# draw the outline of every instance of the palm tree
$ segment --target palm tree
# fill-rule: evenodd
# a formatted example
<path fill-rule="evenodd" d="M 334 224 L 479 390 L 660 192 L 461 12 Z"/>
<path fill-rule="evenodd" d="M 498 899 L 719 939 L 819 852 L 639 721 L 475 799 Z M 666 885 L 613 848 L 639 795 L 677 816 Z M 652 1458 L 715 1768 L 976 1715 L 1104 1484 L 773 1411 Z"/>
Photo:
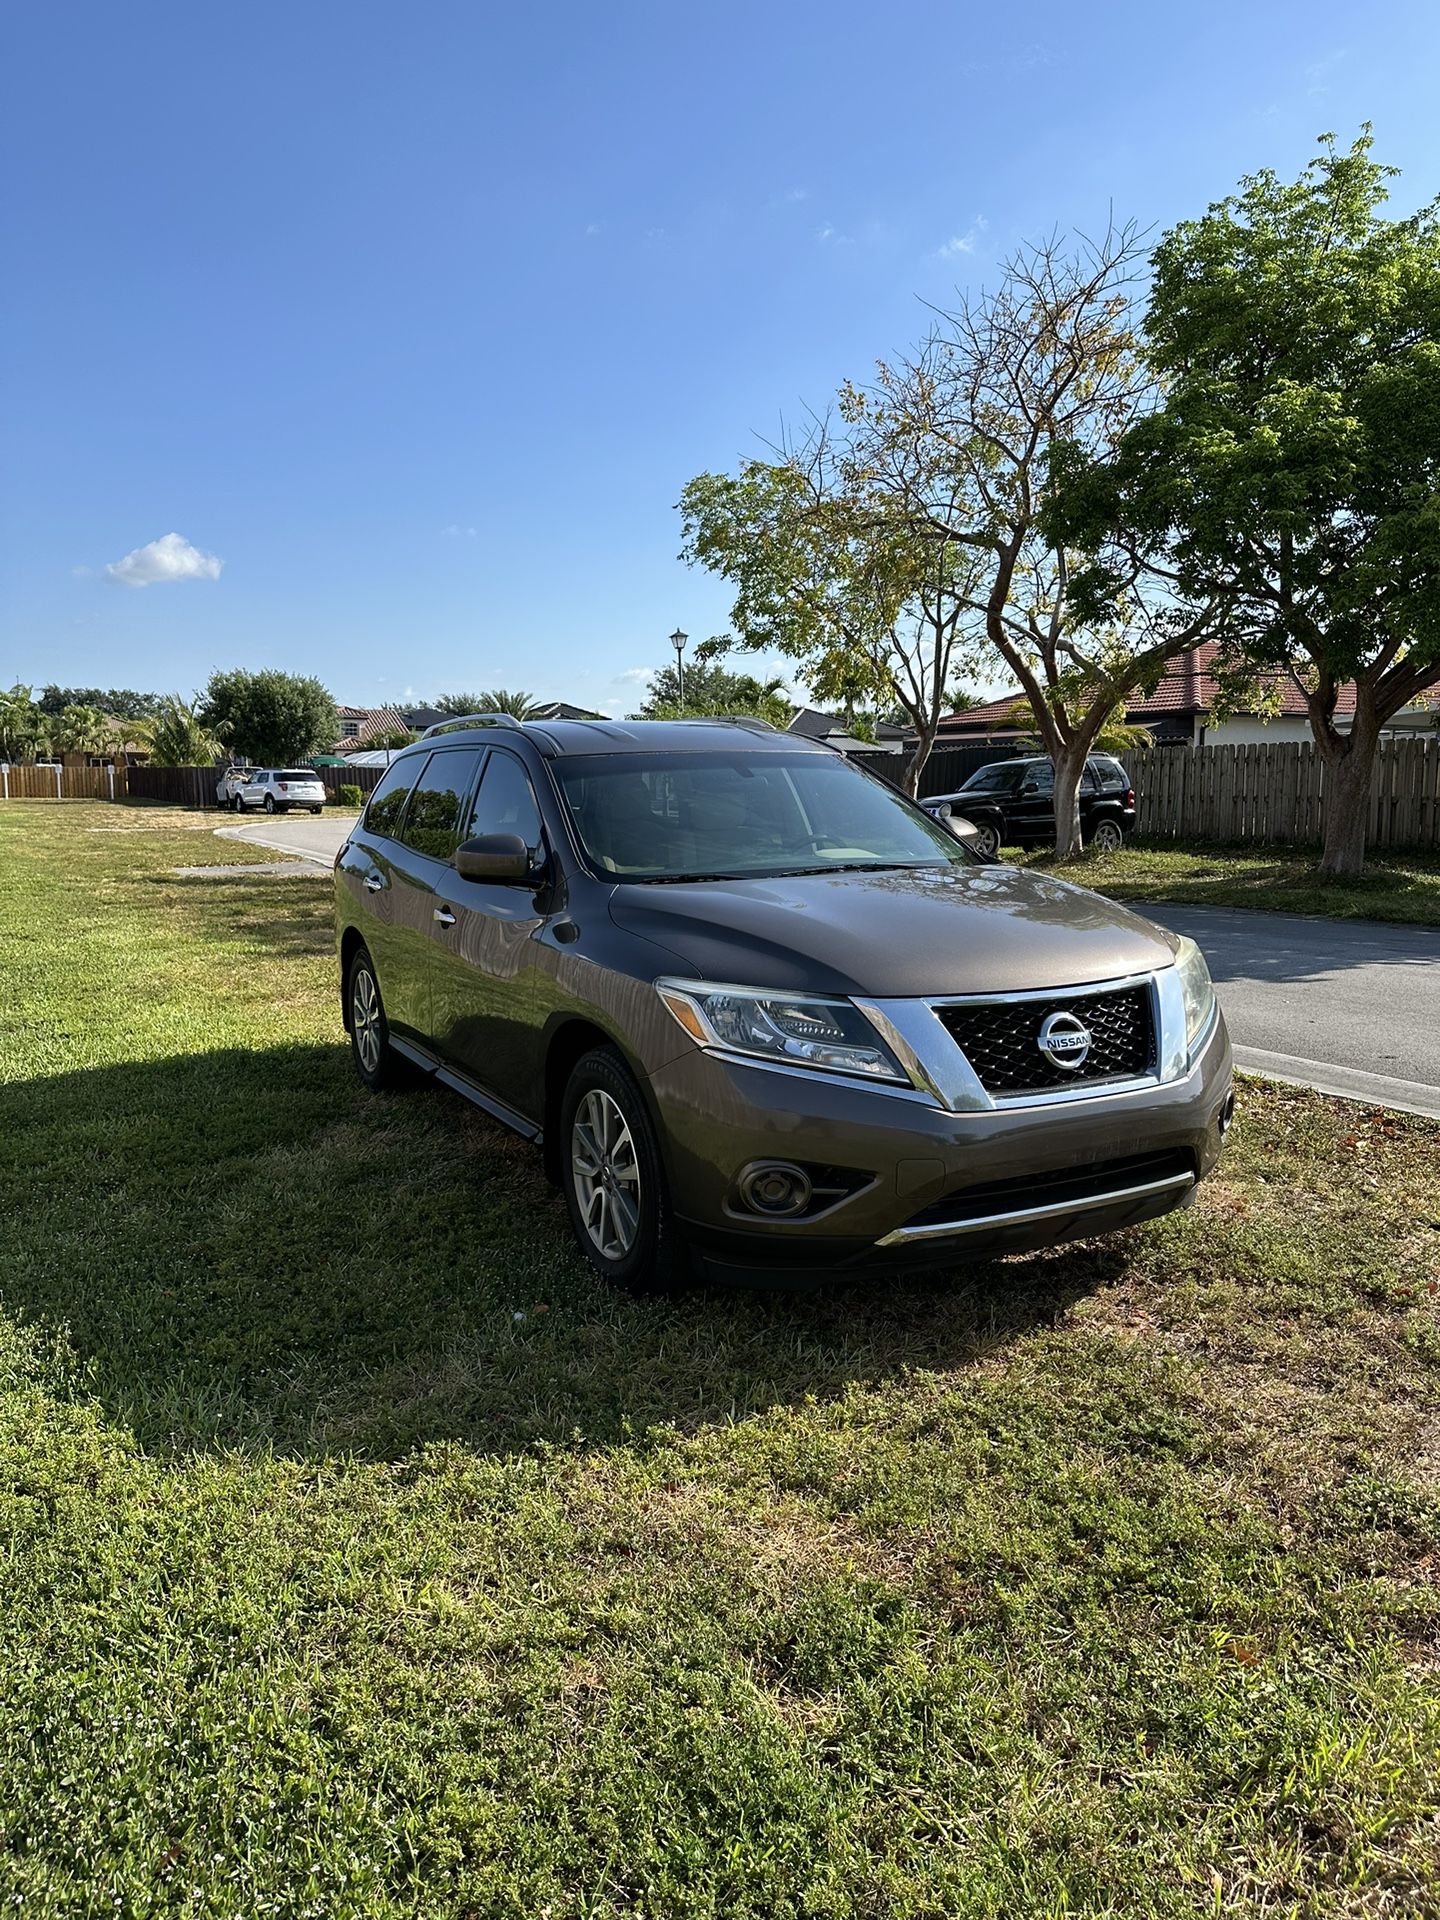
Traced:
<path fill-rule="evenodd" d="M 208 766 L 214 763 L 221 750 L 219 739 L 200 720 L 196 702 L 185 702 L 177 693 L 162 697 L 153 718 L 135 724 L 135 732 L 148 748 L 150 764 L 158 766 Z"/>
<path fill-rule="evenodd" d="M 60 753 L 72 752 L 100 756 L 113 751 L 117 743 L 117 730 L 113 721 L 98 707 L 70 702 L 51 726 L 51 744 Z"/>
<path fill-rule="evenodd" d="M 34 700 L 31 688 L 18 683 L 7 692 L 0 692 L 0 761 L 9 762 L 31 760 L 48 745 L 48 724 L 46 716 Z"/>
<path fill-rule="evenodd" d="M 480 704 L 471 710 L 478 713 L 503 713 L 522 721 L 530 717 L 541 703 L 528 693 L 497 688 L 479 695 Z"/>

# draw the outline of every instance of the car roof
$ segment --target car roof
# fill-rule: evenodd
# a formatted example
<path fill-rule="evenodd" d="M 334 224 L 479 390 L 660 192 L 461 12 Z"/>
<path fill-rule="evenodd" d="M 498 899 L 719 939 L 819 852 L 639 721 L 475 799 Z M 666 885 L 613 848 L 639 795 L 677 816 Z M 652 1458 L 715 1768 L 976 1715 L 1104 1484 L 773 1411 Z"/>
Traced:
<path fill-rule="evenodd" d="M 746 717 L 681 720 L 549 720 L 525 723 L 496 716 L 472 716 L 431 729 L 404 750 L 405 757 L 441 745 L 489 743 L 502 745 L 507 739 L 528 741 L 546 758 L 653 752 L 709 751 L 770 753 L 793 752 L 828 754 L 834 751 L 823 743 L 775 729 L 762 721 Z"/>

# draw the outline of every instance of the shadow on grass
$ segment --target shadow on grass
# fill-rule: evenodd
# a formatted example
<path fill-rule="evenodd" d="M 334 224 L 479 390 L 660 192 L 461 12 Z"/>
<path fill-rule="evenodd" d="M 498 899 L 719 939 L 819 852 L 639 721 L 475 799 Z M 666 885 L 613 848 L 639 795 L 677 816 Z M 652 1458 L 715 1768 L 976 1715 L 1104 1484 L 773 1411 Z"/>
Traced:
<path fill-rule="evenodd" d="M 339 1045 L 204 1054 L 19 1083 L 4 1090 L 9 1122 L 0 1138 L 0 1210 L 10 1222 L 0 1299 L 9 1314 L 63 1326 L 101 1402 L 151 1450 L 267 1449 L 304 1459 L 339 1453 L 384 1460 L 442 1440 L 503 1456 L 540 1444 L 585 1448 L 615 1443 L 656 1427 L 687 1431 L 920 1370 L 962 1367 L 1059 1315 L 1079 1296 L 1123 1269 L 1123 1243 L 1083 1246 L 953 1273 L 782 1296 L 700 1289 L 660 1302 L 629 1299 L 598 1284 L 573 1249 L 562 1204 L 541 1176 L 537 1154 L 445 1091 L 428 1087 L 376 1100 L 354 1084 L 346 1051 Z"/>

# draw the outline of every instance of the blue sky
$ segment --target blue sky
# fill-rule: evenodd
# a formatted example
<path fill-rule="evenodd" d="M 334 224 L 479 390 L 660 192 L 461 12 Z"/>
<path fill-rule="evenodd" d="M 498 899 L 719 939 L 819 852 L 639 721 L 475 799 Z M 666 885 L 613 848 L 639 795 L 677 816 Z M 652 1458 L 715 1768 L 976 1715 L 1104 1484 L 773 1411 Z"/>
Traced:
<path fill-rule="evenodd" d="M 57 3 L 10 12 L 0 117 L 5 145 L 4 471 L 0 483 L 0 680 L 195 689 L 214 667 L 276 665 L 319 674 L 339 699 L 370 704 L 500 683 L 624 712 L 677 623 L 699 638 L 726 626 L 724 591 L 679 563 L 675 501 L 686 477 L 735 459 L 923 328 L 923 302 L 984 279 L 1015 237 L 1118 215 L 1160 225 L 1201 209 L 1255 166 L 1298 172 L 1319 132 L 1374 120 L 1380 157 L 1405 169 L 1396 202 L 1407 207 L 1440 189 L 1440 12 L 1430 0 L 1337 4 L 1027 6 L 732 0 L 722 5 L 256 4 L 227 8 Z"/>

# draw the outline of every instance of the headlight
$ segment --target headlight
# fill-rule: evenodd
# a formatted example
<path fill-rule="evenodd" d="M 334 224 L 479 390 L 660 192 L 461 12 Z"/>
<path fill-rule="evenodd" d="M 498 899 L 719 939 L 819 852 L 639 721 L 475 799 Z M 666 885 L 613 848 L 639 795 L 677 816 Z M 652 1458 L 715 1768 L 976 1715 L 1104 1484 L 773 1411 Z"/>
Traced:
<path fill-rule="evenodd" d="M 1196 943 L 1188 937 L 1182 937 L 1176 959 L 1185 1009 L 1187 1049 L 1193 1049 L 1196 1041 L 1209 1025 L 1215 1009 L 1215 993 L 1205 958 Z"/>
<path fill-rule="evenodd" d="M 785 993 L 691 981 L 659 980 L 656 990 L 677 1022 L 699 1045 L 819 1070 L 909 1085 L 911 1080 L 866 1015 L 849 999 Z"/>

